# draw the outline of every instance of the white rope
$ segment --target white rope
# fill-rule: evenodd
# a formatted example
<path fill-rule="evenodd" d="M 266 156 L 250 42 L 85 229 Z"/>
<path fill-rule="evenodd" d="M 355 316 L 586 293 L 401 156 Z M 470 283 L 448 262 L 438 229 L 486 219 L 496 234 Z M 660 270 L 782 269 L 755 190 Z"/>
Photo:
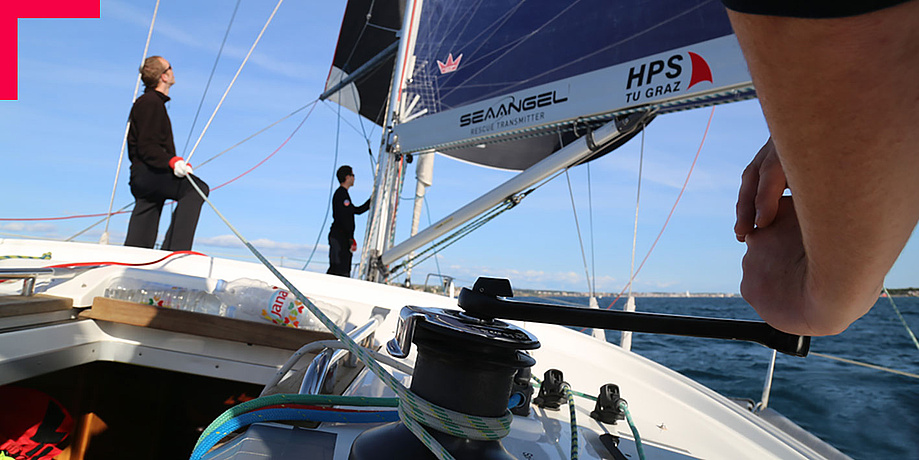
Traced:
<path fill-rule="evenodd" d="M 883 291 L 888 299 L 891 305 L 899 319 L 905 328 L 908 334 L 915 345 L 919 350 L 919 340 L 917 340 L 916 336 L 911 329 L 908 324 L 903 317 L 895 303 L 892 296 L 889 292 L 886 287 L 883 287 Z"/>
<path fill-rule="evenodd" d="M 643 128 L 641 133 L 640 156 L 637 188 L 636 195 L 635 215 L 633 231 L 633 241 L 631 254 L 630 273 L 630 280 L 634 279 L 634 268 L 637 240 L 637 233 L 639 213 L 641 183 L 643 167 L 643 156 L 645 132 Z M 632 282 L 630 281 L 628 296 L 632 297 Z"/>
<path fill-rule="evenodd" d="M 202 139 L 223 103 L 225 99 L 248 60 L 281 5 L 284 0 L 279 0 L 274 9 L 249 50 L 247 54 L 217 105 L 214 111 L 202 131 L 186 160 L 189 161 L 195 152 Z"/>
<path fill-rule="evenodd" d="M 124 136 L 122 138 L 122 144 L 117 165 L 114 183 L 107 215 L 105 219 L 105 228 L 100 240 L 100 244 L 108 244 L 108 233 L 110 218 L 112 214 L 113 204 L 120 173 L 120 169 L 122 165 L 127 141 L 126 139 L 130 128 L 130 118 L 126 125 Z M 141 68 L 148 52 L 160 1 L 157 0 L 150 25 L 141 61 Z M 140 72 L 138 74 L 134 91 L 132 101 L 136 100 L 141 80 Z"/>
<path fill-rule="evenodd" d="M 278 384 L 283 378 L 304 355 L 327 349 L 347 349 L 347 346 L 338 340 L 323 340 L 309 343 L 303 346 L 294 353 L 288 359 L 265 386 L 259 396 L 265 396 L 267 391 Z M 413 369 L 404 363 L 384 354 L 368 349 L 365 350 L 378 361 L 390 366 L 408 375 L 413 374 Z"/>
<path fill-rule="evenodd" d="M 397 394 L 400 400 L 399 411 L 405 425 L 431 452 L 441 460 L 453 460 L 452 456 L 437 441 L 434 437 L 423 428 L 422 424 L 438 431 L 459 437 L 476 440 L 498 440 L 508 435 L 513 416 L 508 409 L 502 417 L 478 417 L 437 406 L 414 394 L 379 364 L 368 352 L 366 348 L 361 347 L 339 327 L 320 309 L 304 295 L 259 252 L 222 214 L 201 190 L 191 176 L 186 176 L 192 186 L 217 215 L 237 237 L 259 260 L 318 320 L 385 384 Z"/>
<path fill-rule="evenodd" d="M 632 287 L 635 275 L 635 260 L 637 241 L 637 236 L 639 212 L 641 183 L 643 168 L 643 157 L 645 132 L 642 127 L 641 134 L 641 139 L 638 178 L 636 197 L 635 216 L 634 221 L 630 268 L 630 274 L 628 286 L 628 294 L 626 304 L 624 308 L 625 312 L 634 310 L 634 299 L 632 295 Z M 632 331 L 622 331 L 620 338 L 620 346 L 626 350 L 630 350 L 632 341 Z"/>
<path fill-rule="evenodd" d="M 881 366 L 840 357 L 833 356 L 811 351 L 809 354 L 820 357 L 838 361 L 844 363 L 856 365 L 868 368 L 892 373 L 916 379 L 919 379 L 919 375 L 916 374 L 898 370 Z"/>

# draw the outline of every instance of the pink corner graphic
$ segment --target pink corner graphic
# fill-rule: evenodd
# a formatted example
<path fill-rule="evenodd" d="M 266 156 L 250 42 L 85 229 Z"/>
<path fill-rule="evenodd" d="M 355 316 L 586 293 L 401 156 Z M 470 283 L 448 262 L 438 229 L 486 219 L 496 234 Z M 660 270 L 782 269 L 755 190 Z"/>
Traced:
<path fill-rule="evenodd" d="M 57 19 L 100 18 L 100 0 L 5 0 L 0 7 L 0 100 L 16 100 L 18 96 L 18 20 L 22 18 L 33 19 Z"/>

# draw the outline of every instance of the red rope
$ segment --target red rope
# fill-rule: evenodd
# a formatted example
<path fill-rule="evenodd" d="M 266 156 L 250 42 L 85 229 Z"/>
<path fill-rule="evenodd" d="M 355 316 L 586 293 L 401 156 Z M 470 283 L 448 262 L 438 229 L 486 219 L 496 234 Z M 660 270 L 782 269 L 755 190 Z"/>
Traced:
<path fill-rule="evenodd" d="M 309 117 L 318 101 L 316 100 L 310 110 L 294 131 L 290 135 L 286 140 L 269 155 L 253 167 L 236 177 L 209 190 L 213 191 L 216 190 L 237 180 L 248 174 L 266 162 L 283 148 L 292 138 L 302 126 Z M 8 221 L 12 222 L 21 221 L 49 221 L 108 216 L 108 213 L 101 213 L 97 214 L 88 214 L 58 217 L 36 218 L 0 218 L 0 221 Z M 119 211 L 111 213 L 111 215 L 122 214 L 132 212 L 130 211 Z"/>
<path fill-rule="evenodd" d="M 703 147 L 708 133 L 713 116 L 715 107 L 713 105 L 708 120 L 708 121 L 695 157 L 685 179 L 683 186 L 676 199 L 659 233 L 638 268 L 629 281 L 612 302 L 606 309 L 612 309 L 613 305 L 619 300 L 632 283 L 650 256 L 665 230 L 687 186 Z"/>
<path fill-rule="evenodd" d="M 282 404 L 278 404 L 265 406 L 254 409 L 251 413 L 257 410 L 274 409 L 284 408 L 303 409 L 325 411 L 331 412 L 354 413 L 373 413 L 386 412 L 379 410 L 366 410 L 348 409 L 324 406 L 311 405 L 307 404 L 286 403 Z"/>
<path fill-rule="evenodd" d="M 48 266 L 44 268 L 66 268 L 90 266 L 108 266 L 112 265 L 119 266 L 139 266 L 152 265 L 163 261 L 169 258 L 179 255 L 195 255 L 206 256 L 206 254 L 194 251 L 175 251 L 161 258 L 151 262 L 136 263 L 114 262 L 109 261 L 105 262 L 85 262 L 61 264 Z"/>
<path fill-rule="evenodd" d="M 63 220 L 80 218 L 99 217 L 103 217 L 109 215 L 108 213 L 101 213 L 97 214 L 90 214 L 67 216 L 58 217 L 38 218 L 0 218 L 0 221 L 42 221 Z M 132 211 L 120 211 L 114 212 L 111 215 L 127 213 Z"/>
<path fill-rule="evenodd" d="M 237 180 L 248 174 L 266 162 L 282 149 L 292 138 L 298 131 L 309 117 L 318 102 L 318 100 L 313 103 L 313 105 L 300 123 L 284 142 L 279 146 L 269 155 L 257 164 L 248 170 L 236 177 L 213 188 L 211 190 L 216 190 Z"/>

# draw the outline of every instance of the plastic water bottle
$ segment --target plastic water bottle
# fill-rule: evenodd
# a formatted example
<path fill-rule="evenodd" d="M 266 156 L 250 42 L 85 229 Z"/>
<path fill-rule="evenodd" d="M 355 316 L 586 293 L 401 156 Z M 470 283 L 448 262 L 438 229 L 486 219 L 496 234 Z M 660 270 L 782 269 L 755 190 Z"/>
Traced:
<path fill-rule="evenodd" d="M 219 279 L 212 293 L 199 290 L 183 288 L 126 277 L 114 278 L 104 292 L 105 297 L 167 308 L 210 314 L 251 321 L 262 322 L 266 321 L 276 324 L 303 329 L 325 331 L 326 327 L 290 292 L 259 280 L 243 278 L 228 282 Z M 337 325 L 343 328 L 349 310 L 316 300 L 311 300 Z"/>
<path fill-rule="evenodd" d="M 275 324 L 303 329 L 318 330 L 326 330 L 325 326 L 290 292 L 259 280 L 243 278 L 228 282 L 219 281 L 214 293 L 226 306 L 226 316 L 251 321 L 269 321 Z M 313 300 L 313 302 L 334 322 L 341 327 L 346 319 L 345 313 L 341 308 L 325 303 Z"/>
<path fill-rule="evenodd" d="M 226 307 L 220 299 L 213 294 L 204 291 L 182 288 L 125 277 L 114 278 L 104 292 L 104 297 L 162 307 L 208 314 L 226 316 Z"/>

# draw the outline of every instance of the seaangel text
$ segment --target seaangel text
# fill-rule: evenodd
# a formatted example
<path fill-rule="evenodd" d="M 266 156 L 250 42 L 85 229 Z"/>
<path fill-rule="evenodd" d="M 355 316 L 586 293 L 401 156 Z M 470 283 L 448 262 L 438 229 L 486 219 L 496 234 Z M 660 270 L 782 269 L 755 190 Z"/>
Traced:
<path fill-rule="evenodd" d="M 464 127 L 473 124 L 477 124 L 492 119 L 500 118 L 515 113 L 519 113 L 567 101 L 567 97 L 561 98 L 557 96 L 556 91 L 551 91 L 527 97 L 516 102 L 512 96 L 509 102 L 503 103 L 496 107 L 491 107 L 462 115 L 460 118 L 460 127 Z"/>

